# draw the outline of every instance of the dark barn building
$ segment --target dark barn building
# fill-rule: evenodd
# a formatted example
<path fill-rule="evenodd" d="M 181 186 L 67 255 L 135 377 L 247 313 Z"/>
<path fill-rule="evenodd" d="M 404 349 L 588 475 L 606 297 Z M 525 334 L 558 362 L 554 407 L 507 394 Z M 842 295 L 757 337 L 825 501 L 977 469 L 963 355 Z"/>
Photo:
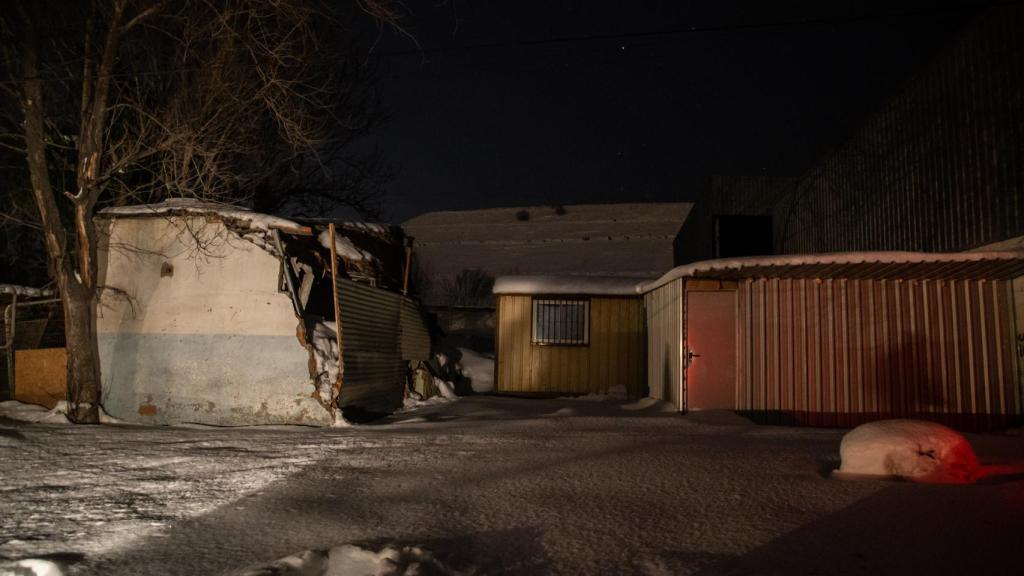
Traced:
<path fill-rule="evenodd" d="M 884 104 L 845 144 L 830 153 L 800 178 L 716 177 L 699 198 L 677 244 L 677 261 L 683 263 L 719 257 L 874 250 L 953 252 L 974 249 L 1024 235 L 1024 15 L 1024 6 L 994 7 L 979 15 L 954 43 L 940 52 Z"/>

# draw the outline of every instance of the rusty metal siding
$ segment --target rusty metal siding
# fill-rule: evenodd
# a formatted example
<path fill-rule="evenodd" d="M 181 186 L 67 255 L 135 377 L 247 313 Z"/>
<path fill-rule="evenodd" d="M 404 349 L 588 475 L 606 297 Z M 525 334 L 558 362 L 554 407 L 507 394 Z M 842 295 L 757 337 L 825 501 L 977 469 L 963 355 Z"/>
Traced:
<path fill-rule="evenodd" d="M 645 379 L 644 317 L 640 298 L 623 298 L 583 297 L 590 301 L 590 340 L 588 345 L 540 345 L 532 343 L 532 295 L 499 295 L 496 330 L 497 361 L 496 374 L 496 391 L 503 392 L 545 394 L 572 394 L 605 393 L 612 386 L 624 385 L 631 397 L 644 396 Z"/>
<path fill-rule="evenodd" d="M 338 278 L 337 283 L 341 337 L 343 381 L 340 406 L 356 406 L 373 412 L 390 412 L 402 404 L 406 360 L 424 359 L 429 356 L 429 339 L 417 305 L 399 294 Z"/>
<path fill-rule="evenodd" d="M 682 410 L 682 355 L 683 330 L 681 296 L 683 285 L 682 280 L 676 280 L 644 295 L 645 310 L 647 327 L 647 384 L 650 396 L 670 402 L 678 408 Z"/>
<path fill-rule="evenodd" d="M 917 417 L 943 421 L 962 427 L 986 427 L 1012 421 L 1024 413 L 1015 346 L 1014 309 L 1010 282 L 985 280 L 930 280 L 918 281 L 818 279 L 759 279 L 740 282 L 739 296 L 741 373 L 737 394 L 737 408 L 741 411 L 804 424 L 850 426 L 869 420 L 888 417 Z"/>

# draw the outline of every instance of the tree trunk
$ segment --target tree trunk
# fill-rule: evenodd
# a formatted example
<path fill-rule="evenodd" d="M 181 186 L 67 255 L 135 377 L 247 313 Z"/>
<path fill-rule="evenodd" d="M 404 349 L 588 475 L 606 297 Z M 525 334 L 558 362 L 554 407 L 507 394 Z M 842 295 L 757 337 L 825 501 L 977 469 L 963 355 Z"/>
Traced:
<path fill-rule="evenodd" d="M 92 288 L 84 285 L 76 278 L 71 266 L 66 266 L 61 272 L 63 278 L 59 281 L 64 309 L 67 356 L 67 373 L 69 412 L 68 416 L 72 421 L 82 423 L 97 423 L 101 396 L 101 387 L 96 320 L 96 291 Z"/>
<path fill-rule="evenodd" d="M 76 263 L 68 246 L 68 233 L 61 220 L 48 168 L 44 122 L 43 90 L 39 75 L 38 56 L 38 38 L 31 19 L 26 17 L 25 22 L 28 35 L 23 57 L 24 74 L 23 111 L 27 159 L 33 191 L 40 214 L 52 276 L 57 282 L 64 306 L 67 355 L 67 381 L 69 408 L 69 416 L 74 422 L 97 423 L 101 394 L 95 314 L 96 296 L 94 226 L 91 217 L 91 203 L 85 205 L 90 209 L 82 210 L 82 205 L 76 202 L 75 229 L 79 254 Z"/>

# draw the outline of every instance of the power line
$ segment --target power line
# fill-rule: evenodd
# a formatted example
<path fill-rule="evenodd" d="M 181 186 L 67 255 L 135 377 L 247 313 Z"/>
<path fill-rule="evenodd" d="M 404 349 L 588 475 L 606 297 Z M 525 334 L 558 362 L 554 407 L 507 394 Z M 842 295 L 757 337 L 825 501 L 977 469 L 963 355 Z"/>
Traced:
<path fill-rule="evenodd" d="M 679 27 L 656 30 L 618 33 L 574 35 L 531 40 L 518 40 L 483 43 L 452 47 L 423 50 L 414 49 L 399 51 L 372 53 L 370 57 L 383 58 L 439 54 L 484 49 L 496 49 L 516 47 L 530 47 L 587 42 L 619 40 L 630 40 L 707 33 L 821 26 L 839 24 L 850 24 L 961 12 L 978 11 L 989 8 L 1023 5 L 1024 0 L 1016 0 L 1008 2 L 982 3 L 969 3 L 956 6 L 898 12 L 867 14 L 857 16 L 810 18 L 753 23 Z"/>
<path fill-rule="evenodd" d="M 988 8 L 1024 5 L 1024 0 L 1015 0 L 1010 2 L 968 3 L 957 6 L 897 12 L 868 14 L 855 16 L 824 18 L 810 18 L 754 23 L 680 27 L 649 31 L 639 31 L 622 33 L 574 35 L 523 41 L 518 40 L 475 44 L 455 47 L 371 53 L 370 58 L 395 58 L 409 56 L 421 56 L 478 50 L 488 50 L 517 47 L 524 48 L 552 45 L 616 40 L 616 41 L 723 32 L 809 27 L 848 24 L 982 10 Z M 110 78 L 155 76 L 201 70 L 207 67 L 202 64 L 163 69 L 109 74 Z M 12 85 L 34 80 L 48 82 L 73 80 L 80 77 L 74 74 L 60 77 L 41 77 L 20 79 L 0 80 L 0 85 Z"/>

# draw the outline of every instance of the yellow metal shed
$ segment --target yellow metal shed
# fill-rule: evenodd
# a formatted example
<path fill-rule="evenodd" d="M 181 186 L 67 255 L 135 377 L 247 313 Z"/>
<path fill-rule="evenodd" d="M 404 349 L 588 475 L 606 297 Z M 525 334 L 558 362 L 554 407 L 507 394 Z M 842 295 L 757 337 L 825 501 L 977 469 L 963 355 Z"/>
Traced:
<path fill-rule="evenodd" d="M 624 389 L 630 397 L 646 396 L 645 337 L 643 303 L 635 288 L 641 279 L 614 277 L 505 276 L 497 279 L 494 289 L 497 301 L 495 391 L 501 393 L 544 395 L 604 394 Z"/>

